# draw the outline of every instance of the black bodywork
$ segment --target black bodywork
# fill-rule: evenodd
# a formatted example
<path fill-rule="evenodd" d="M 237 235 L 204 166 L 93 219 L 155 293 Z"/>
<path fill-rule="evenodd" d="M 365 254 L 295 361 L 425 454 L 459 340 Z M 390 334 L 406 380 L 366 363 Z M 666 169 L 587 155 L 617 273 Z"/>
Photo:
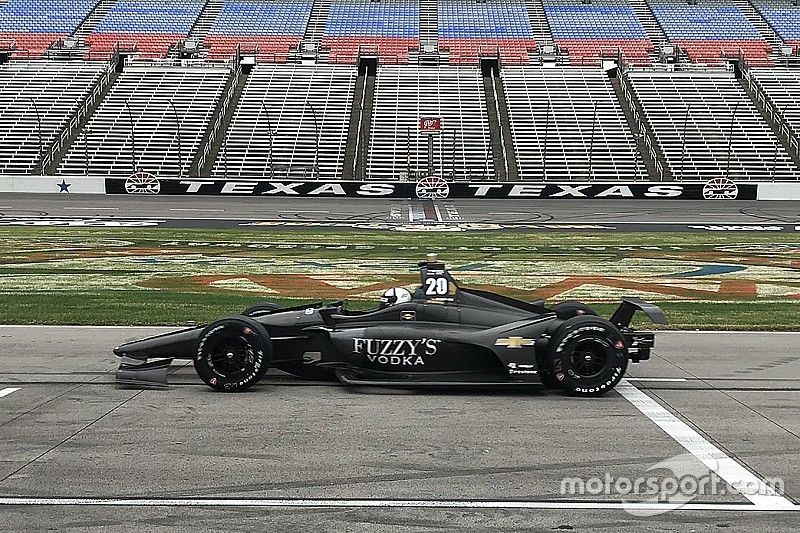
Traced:
<path fill-rule="evenodd" d="M 270 366 L 306 379 L 329 379 L 352 385 L 431 386 L 484 386 L 545 385 L 574 393 L 594 396 L 607 392 L 622 378 L 629 359 L 636 362 L 648 359 L 654 343 L 654 333 L 630 329 L 631 317 L 640 309 L 656 323 L 667 322 L 659 307 L 635 298 L 625 298 L 609 321 L 596 316 L 589 307 L 577 304 L 547 307 L 541 303 L 528 303 L 490 292 L 459 287 L 442 264 L 434 258 L 419 263 L 422 283 L 412 301 L 364 312 L 348 311 L 342 302 L 277 309 L 271 305 L 258 306 L 238 316 L 224 318 L 209 325 L 189 328 L 124 344 L 113 350 L 122 360 L 117 376 L 119 383 L 129 386 L 153 386 L 166 383 L 166 370 L 172 358 L 192 359 L 201 378 L 211 387 L 224 391 L 245 390 L 257 382 Z"/>

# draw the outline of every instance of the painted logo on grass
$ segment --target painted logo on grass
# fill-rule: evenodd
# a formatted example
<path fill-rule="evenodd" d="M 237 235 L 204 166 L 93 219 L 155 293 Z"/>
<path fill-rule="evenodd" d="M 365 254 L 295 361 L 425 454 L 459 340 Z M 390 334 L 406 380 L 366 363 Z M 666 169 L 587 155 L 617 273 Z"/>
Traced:
<path fill-rule="evenodd" d="M 634 477 L 616 476 L 607 471 L 604 476 L 591 478 L 571 477 L 562 479 L 560 490 L 563 496 L 598 496 L 621 497 L 625 511 L 634 516 L 651 516 L 675 510 L 698 498 L 705 501 L 716 500 L 732 495 L 750 496 L 783 494 L 785 485 L 783 478 L 747 479 L 726 481 L 719 476 L 719 461 L 714 458 L 707 458 L 702 461 L 690 453 L 686 453 L 665 459 L 649 467 L 643 474 Z M 658 507 L 648 507 L 647 504 L 658 504 Z M 741 498 L 735 498 L 735 502 L 740 502 Z"/>

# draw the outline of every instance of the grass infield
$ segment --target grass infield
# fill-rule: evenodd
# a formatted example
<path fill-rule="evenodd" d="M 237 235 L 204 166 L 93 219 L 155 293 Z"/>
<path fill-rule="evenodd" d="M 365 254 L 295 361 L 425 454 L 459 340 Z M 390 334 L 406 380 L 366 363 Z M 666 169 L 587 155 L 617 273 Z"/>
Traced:
<path fill-rule="evenodd" d="M 10 324 L 99 324 L 133 325 L 202 323 L 220 316 L 234 314 L 262 299 L 285 304 L 344 299 L 354 308 L 370 308 L 386 287 L 417 284 L 416 262 L 431 250 L 439 253 L 461 283 L 528 300 L 544 299 L 551 303 L 568 299 L 586 300 L 608 317 L 622 295 L 639 296 L 661 305 L 671 320 L 670 328 L 683 329 L 795 330 L 800 322 L 800 243 L 789 233 L 552 233 L 478 232 L 467 233 L 331 232 L 320 230 L 282 229 L 258 231 L 216 230 L 41 228 L 0 228 L 0 322 Z"/>

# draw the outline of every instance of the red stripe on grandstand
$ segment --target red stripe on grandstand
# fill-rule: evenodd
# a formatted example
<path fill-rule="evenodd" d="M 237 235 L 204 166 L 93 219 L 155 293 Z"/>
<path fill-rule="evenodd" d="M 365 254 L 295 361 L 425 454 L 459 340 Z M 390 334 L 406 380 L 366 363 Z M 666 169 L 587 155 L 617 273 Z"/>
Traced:
<path fill-rule="evenodd" d="M 440 50 L 449 51 L 449 62 L 461 64 L 477 64 L 481 56 L 498 54 L 504 64 L 529 64 L 529 51 L 535 50 L 537 46 L 535 39 L 464 39 L 442 38 L 438 40 Z"/>
<path fill-rule="evenodd" d="M 649 39 L 635 40 L 589 39 L 560 39 L 555 42 L 562 50 L 568 51 L 571 62 L 585 64 L 599 64 L 602 58 L 616 58 L 620 51 L 626 63 L 634 65 L 651 65 L 651 55 L 655 47 Z"/>
<path fill-rule="evenodd" d="M 737 57 L 741 51 L 747 63 L 751 65 L 760 66 L 773 64 L 769 56 L 772 47 L 765 40 L 677 40 L 673 42 L 687 53 L 691 61 L 706 64 L 721 64 L 725 57 Z"/>
<path fill-rule="evenodd" d="M 86 37 L 86 45 L 90 47 L 89 59 L 108 59 L 118 44 L 121 50 L 136 51 L 138 56 L 144 58 L 164 58 L 170 49 L 186 36 L 182 34 L 153 34 L 131 33 L 92 33 Z"/>
<path fill-rule="evenodd" d="M 42 56 L 50 47 L 54 43 L 67 37 L 67 33 L 32 33 L 10 32 L 0 32 L 0 49 L 5 50 L 14 50 L 13 56 L 16 58 L 34 58 Z"/>
<path fill-rule="evenodd" d="M 234 56 L 238 47 L 242 53 L 253 54 L 263 61 L 278 63 L 284 63 L 288 61 L 289 51 L 298 47 L 303 37 L 298 35 L 272 36 L 257 36 L 253 35 L 229 36 L 209 35 L 204 40 L 204 45 L 208 50 L 208 59 L 215 60 L 229 59 Z"/>
<path fill-rule="evenodd" d="M 332 63 L 356 64 L 360 49 L 362 54 L 375 54 L 379 56 L 382 64 L 401 64 L 408 63 L 409 49 L 419 48 L 419 38 L 386 38 L 364 37 L 329 37 L 323 37 L 322 45 L 329 49 L 328 61 Z"/>

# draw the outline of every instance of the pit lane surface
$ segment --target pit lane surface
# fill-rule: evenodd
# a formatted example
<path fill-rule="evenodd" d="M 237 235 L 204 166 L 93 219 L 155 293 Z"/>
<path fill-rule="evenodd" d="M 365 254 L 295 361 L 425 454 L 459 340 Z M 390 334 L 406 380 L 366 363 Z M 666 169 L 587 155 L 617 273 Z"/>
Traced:
<path fill-rule="evenodd" d="M 625 200 L 543 200 L 527 199 L 501 200 L 481 199 L 426 201 L 411 200 L 334 198 L 291 198 L 128 196 L 28 194 L 0 194 L 0 225 L 139 225 L 143 224 L 168 227 L 251 228 L 289 226 L 355 227 L 381 229 L 413 229 L 421 226 L 462 229 L 504 229 L 665 231 L 800 231 L 800 202 Z"/>
<path fill-rule="evenodd" d="M 4 327 L 0 328 L 0 350 L 5 369 L 0 384 L 0 394 L 0 498 L 21 498 L 18 505 L 0 505 L 0 529 L 48 528 L 135 529 L 406 531 L 435 530 L 533 530 L 568 529 L 598 531 L 715 530 L 794 531 L 800 514 L 800 421 L 796 414 L 800 390 L 799 333 L 659 333 L 653 360 L 629 369 L 627 391 L 595 400 L 581 400 L 549 392 L 423 392 L 346 388 L 333 384 L 315 384 L 276 373 L 249 393 L 217 394 L 198 382 L 190 365 L 174 367 L 170 391 L 123 391 L 112 385 L 116 361 L 109 349 L 124 340 L 162 331 L 158 328 Z M 680 455 L 700 474 L 703 463 L 685 447 L 687 437 L 695 455 L 704 442 L 755 478 L 784 478 L 786 511 L 771 507 L 776 501 L 759 505 L 723 484 L 720 491 L 700 494 L 682 509 L 640 519 L 621 508 L 625 494 L 561 494 L 563 478 L 642 478 L 657 463 Z M 140 507 L 121 505 L 114 498 L 138 498 Z M 643 393 L 650 405 L 634 405 L 629 396 Z M 216 506 L 196 507 L 200 500 L 217 499 Z M 671 413 L 683 426 L 675 428 L 666 423 Z M 74 502 L 67 498 L 101 498 L 99 502 Z"/>

